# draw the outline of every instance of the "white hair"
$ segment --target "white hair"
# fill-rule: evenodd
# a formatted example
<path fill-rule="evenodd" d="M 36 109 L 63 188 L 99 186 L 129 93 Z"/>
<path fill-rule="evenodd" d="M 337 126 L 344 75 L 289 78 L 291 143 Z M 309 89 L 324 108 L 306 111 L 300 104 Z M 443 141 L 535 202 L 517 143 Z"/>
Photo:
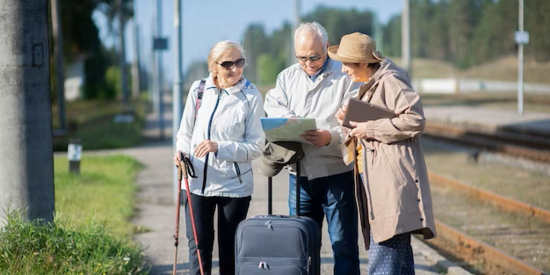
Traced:
<path fill-rule="evenodd" d="M 313 22 L 309 23 L 301 23 L 299 27 L 296 30 L 294 34 L 294 41 L 297 41 L 298 36 L 304 33 L 313 33 L 317 35 L 321 40 L 324 46 L 328 46 L 328 35 L 326 30 L 322 25 L 317 22 Z"/>
<path fill-rule="evenodd" d="M 239 42 L 228 40 L 224 40 L 226 41 L 221 41 L 215 44 L 213 48 L 211 50 L 209 55 L 207 59 L 209 73 L 210 72 L 212 73 L 217 71 L 215 68 L 220 57 L 226 52 L 232 49 L 237 49 L 243 58 L 245 58 L 245 52 L 242 46 Z"/>

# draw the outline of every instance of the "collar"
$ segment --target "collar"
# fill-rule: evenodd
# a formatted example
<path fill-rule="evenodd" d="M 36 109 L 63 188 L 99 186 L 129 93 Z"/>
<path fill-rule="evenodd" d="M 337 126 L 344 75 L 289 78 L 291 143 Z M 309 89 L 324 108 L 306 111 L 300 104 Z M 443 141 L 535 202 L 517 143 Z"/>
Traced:
<path fill-rule="evenodd" d="M 236 84 L 232 86 L 225 89 L 218 89 L 214 83 L 212 74 L 210 74 L 208 78 L 206 80 L 205 86 L 205 90 L 212 89 L 216 90 L 217 91 L 222 91 L 226 93 L 227 94 L 232 94 L 237 93 L 247 88 L 250 84 L 250 83 L 243 75 L 241 78 Z"/>
<path fill-rule="evenodd" d="M 324 64 L 323 65 L 323 66 L 317 73 L 312 76 L 309 76 L 312 81 L 314 82 L 318 76 L 322 74 L 324 72 L 325 72 L 328 66 L 330 58 L 329 58 L 327 54 L 327 58 Z"/>

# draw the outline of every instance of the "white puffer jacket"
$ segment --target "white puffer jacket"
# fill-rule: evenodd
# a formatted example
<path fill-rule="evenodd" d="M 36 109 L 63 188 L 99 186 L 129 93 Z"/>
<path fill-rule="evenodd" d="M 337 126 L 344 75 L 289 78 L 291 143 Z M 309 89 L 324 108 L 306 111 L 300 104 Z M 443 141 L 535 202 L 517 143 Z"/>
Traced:
<path fill-rule="evenodd" d="M 265 116 L 262 97 L 257 88 L 244 77 L 234 86 L 226 89 L 218 90 L 214 84 L 211 75 L 206 80 L 201 105 L 195 118 L 196 102 L 200 80 L 194 82 L 188 94 L 186 103 L 177 137 L 177 149 L 188 154 L 193 165 L 197 178 L 189 178 L 191 192 L 198 195 L 206 196 L 245 197 L 253 194 L 252 160 L 261 156 L 265 142 L 265 136 L 261 126 L 260 117 Z M 198 144 L 205 140 L 211 140 L 218 143 L 218 153 L 208 153 L 205 157 L 199 158 L 194 157 L 194 151 Z"/>

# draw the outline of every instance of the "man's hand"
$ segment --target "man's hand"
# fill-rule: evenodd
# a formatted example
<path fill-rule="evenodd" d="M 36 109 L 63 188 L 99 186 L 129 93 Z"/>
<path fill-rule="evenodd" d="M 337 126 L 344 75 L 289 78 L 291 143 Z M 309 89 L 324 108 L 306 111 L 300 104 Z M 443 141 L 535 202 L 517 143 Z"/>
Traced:
<path fill-rule="evenodd" d="M 218 150 L 218 145 L 216 142 L 209 140 L 205 140 L 198 144 L 198 145 L 195 149 L 195 156 L 199 158 L 201 158 L 205 156 L 206 154 L 211 152 L 216 153 Z"/>
<path fill-rule="evenodd" d="M 350 131 L 349 135 L 353 137 L 356 137 L 360 139 L 366 139 L 368 138 L 367 133 L 367 122 L 360 122 L 350 121 L 350 125 L 351 125 L 356 128 L 354 128 Z"/>
<path fill-rule="evenodd" d="M 326 130 L 309 130 L 302 134 L 301 137 L 310 142 L 314 145 L 314 146 L 319 147 L 325 146 L 329 144 L 331 140 L 331 135 L 330 131 Z"/>

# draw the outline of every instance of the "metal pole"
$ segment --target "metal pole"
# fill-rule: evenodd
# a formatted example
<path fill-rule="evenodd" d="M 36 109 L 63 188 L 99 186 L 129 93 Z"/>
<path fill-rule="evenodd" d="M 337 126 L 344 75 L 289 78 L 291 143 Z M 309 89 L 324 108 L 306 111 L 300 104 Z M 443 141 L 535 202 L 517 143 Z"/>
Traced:
<path fill-rule="evenodd" d="M 139 50 L 140 52 L 139 43 L 139 26 L 137 22 L 137 20 L 134 16 L 133 24 L 134 28 L 133 30 L 134 34 L 134 55 L 135 55 L 133 64 L 132 65 L 132 84 L 133 98 L 138 100 L 140 93 L 140 57 Z"/>
<path fill-rule="evenodd" d="M 158 120 L 160 135 L 160 139 L 165 139 L 164 126 L 164 117 L 163 119 L 164 113 L 163 95 L 162 86 L 162 74 L 161 76 L 162 68 L 162 51 L 158 49 L 157 54 L 157 61 L 156 59 L 157 66 L 156 71 L 157 69 L 157 83 L 158 87 L 157 88 Z M 157 37 L 161 38 L 162 34 L 162 0 L 157 0 Z"/>
<path fill-rule="evenodd" d="M 0 169 L 0 220 L 5 220 L 4 210 L 19 211 L 24 219 L 52 222 L 55 208 L 54 199 L 53 164 L 50 91 L 49 42 L 47 0 L 2 0 L 0 4 L 0 12 L 2 20 L 0 27 L 0 59 L 2 63 L 0 70 L 0 109 L 3 113 L 0 117 Z"/>
<path fill-rule="evenodd" d="M 518 114 L 522 117 L 524 113 L 523 106 L 523 91 L 524 87 L 523 80 L 523 58 L 524 60 L 523 51 L 523 43 L 519 43 L 518 46 Z M 522 32 L 524 31 L 524 0 L 519 0 L 519 31 Z"/>
<path fill-rule="evenodd" d="M 294 13 L 295 11 L 294 18 L 294 22 L 293 27 L 291 32 L 290 47 L 289 66 L 295 63 L 296 61 L 295 55 L 294 40 L 294 36 L 295 32 L 300 25 L 301 21 L 301 1 L 299 0 L 294 0 Z"/>
<path fill-rule="evenodd" d="M 182 76 L 182 28 L 181 24 L 182 20 L 181 11 L 181 0 L 174 0 L 174 19 L 175 43 L 175 66 L 173 90 L 172 132 L 173 151 L 176 152 L 176 148 L 177 132 L 179 128 L 181 119 L 183 112 L 183 99 Z M 177 203 L 178 199 L 177 195 L 179 190 L 178 191 L 177 169 L 174 165 L 174 202 Z"/>
<path fill-rule="evenodd" d="M 410 35 L 410 4 L 409 0 L 403 0 L 402 23 L 402 56 L 403 68 L 408 72 L 410 80 L 412 80 L 411 52 Z"/>
<path fill-rule="evenodd" d="M 56 75 L 56 88 L 57 92 L 58 114 L 59 124 L 60 130 L 66 130 L 65 102 L 64 89 L 64 80 L 63 41 L 63 35 L 61 27 L 60 11 L 59 0 L 51 0 L 51 6 L 52 28 L 54 40 L 54 48 Z"/>
<path fill-rule="evenodd" d="M 150 73 L 151 77 L 151 81 L 149 84 L 150 100 L 152 101 L 153 109 L 154 113 L 159 114 L 158 105 L 159 107 L 158 100 L 158 94 L 157 90 L 158 86 L 157 81 L 158 76 L 157 75 L 157 63 L 156 61 L 158 57 L 153 45 L 154 40 L 157 36 L 157 28 L 156 13 L 155 16 L 152 16 L 151 27 L 152 32 L 151 47 L 152 52 L 151 56 L 151 60 L 152 64 Z M 156 10 L 157 1 L 150 1 L 153 5 L 152 10 Z"/>
<path fill-rule="evenodd" d="M 124 4 L 123 0 L 117 0 L 118 11 L 119 27 L 119 34 L 120 56 L 120 68 L 121 80 L 122 96 L 124 107 L 127 108 L 128 106 L 129 96 L 127 75 L 126 66 L 126 60 L 125 37 L 125 24 L 126 26 L 125 17 L 125 13 L 123 4 Z"/>

